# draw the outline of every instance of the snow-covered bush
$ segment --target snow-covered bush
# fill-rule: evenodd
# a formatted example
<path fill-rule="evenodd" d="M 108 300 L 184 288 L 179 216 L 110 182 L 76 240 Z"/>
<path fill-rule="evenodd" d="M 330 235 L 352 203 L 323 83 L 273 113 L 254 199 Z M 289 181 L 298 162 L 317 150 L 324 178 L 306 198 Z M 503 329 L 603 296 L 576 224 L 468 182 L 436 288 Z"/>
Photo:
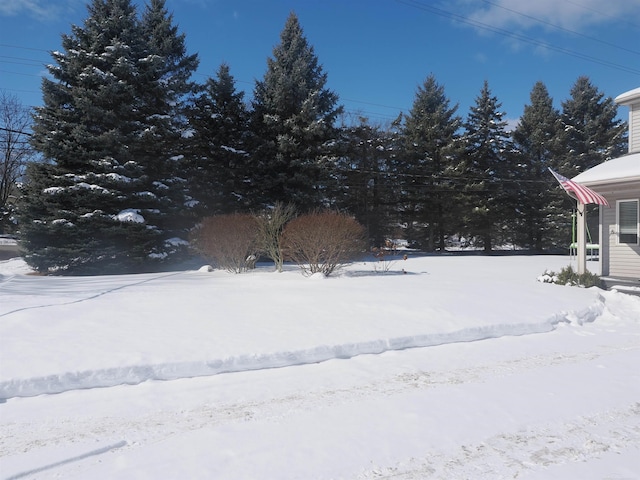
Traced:
<path fill-rule="evenodd" d="M 365 228 L 352 217 L 339 213 L 326 211 L 302 215 L 290 221 L 284 229 L 282 241 L 284 250 L 289 258 L 298 264 L 305 274 L 310 275 L 317 273 L 321 273 L 328 276 L 343 265 L 352 261 L 366 250 Z"/>
<path fill-rule="evenodd" d="M 538 277 L 538 281 L 545 283 L 550 283 L 573 286 L 579 286 L 587 288 L 595 286 L 599 288 L 603 288 L 602 280 L 599 276 L 590 272 L 586 272 L 582 274 L 575 272 L 571 266 L 563 268 L 559 273 L 557 273 L 547 270 L 542 276 Z"/>
<path fill-rule="evenodd" d="M 538 277 L 537 278 L 538 282 L 545 283 L 557 283 L 558 279 L 557 275 L 553 271 L 549 270 L 545 270 L 544 274 Z"/>
<path fill-rule="evenodd" d="M 240 273 L 254 267 L 257 256 L 259 226 L 255 216 L 248 214 L 229 214 L 208 217 L 192 232 L 192 244 L 199 253 L 214 262 L 218 268 L 221 268 L 233 273 Z"/>

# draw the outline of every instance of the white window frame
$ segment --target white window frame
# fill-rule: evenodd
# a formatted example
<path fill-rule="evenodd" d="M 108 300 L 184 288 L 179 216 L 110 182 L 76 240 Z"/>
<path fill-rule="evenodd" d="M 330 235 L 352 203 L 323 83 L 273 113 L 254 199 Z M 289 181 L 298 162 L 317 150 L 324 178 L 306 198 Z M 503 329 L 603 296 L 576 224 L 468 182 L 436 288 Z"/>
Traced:
<path fill-rule="evenodd" d="M 636 199 L 621 199 L 616 202 L 616 216 L 617 238 L 617 243 L 620 245 L 636 245 L 640 244 L 640 200 Z M 622 233 L 621 229 L 620 220 L 620 204 L 628 202 L 634 202 L 636 205 L 636 242 L 624 242 L 619 239 Z"/>

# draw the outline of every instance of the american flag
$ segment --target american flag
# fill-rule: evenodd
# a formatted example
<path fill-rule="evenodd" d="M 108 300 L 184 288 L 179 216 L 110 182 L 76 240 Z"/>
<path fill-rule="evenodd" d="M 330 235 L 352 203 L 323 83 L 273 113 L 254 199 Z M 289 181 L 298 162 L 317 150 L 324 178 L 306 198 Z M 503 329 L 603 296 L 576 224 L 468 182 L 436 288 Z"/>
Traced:
<path fill-rule="evenodd" d="M 561 175 L 549 168 L 549 170 L 568 194 L 583 204 L 596 204 L 609 206 L 608 201 L 601 195 L 587 187 L 573 181 Z"/>

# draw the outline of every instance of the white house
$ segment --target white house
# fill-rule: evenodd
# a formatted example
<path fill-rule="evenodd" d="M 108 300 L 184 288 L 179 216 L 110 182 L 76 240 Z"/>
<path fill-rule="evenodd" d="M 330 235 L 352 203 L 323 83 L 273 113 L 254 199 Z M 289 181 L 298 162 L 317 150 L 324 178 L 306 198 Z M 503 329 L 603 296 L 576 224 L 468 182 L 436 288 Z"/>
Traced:
<path fill-rule="evenodd" d="M 600 232 L 600 252 L 601 272 L 603 277 L 614 277 L 640 283 L 640 87 L 618 96 L 615 100 L 619 105 L 629 106 L 629 153 L 624 156 L 604 162 L 576 176 L 572 180 L 590 188 L 606 198 L 611 206 L 600 206 L 599 218 Z"/>

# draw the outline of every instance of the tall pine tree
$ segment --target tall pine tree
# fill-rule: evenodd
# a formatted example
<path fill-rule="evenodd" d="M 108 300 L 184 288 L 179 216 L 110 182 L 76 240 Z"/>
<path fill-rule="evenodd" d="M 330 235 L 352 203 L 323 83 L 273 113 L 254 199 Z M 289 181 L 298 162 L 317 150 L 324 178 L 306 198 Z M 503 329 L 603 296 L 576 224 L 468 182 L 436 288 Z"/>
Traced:
<path fill-rule="evenodd" d="M 397 194 L 398 190 L 392 170 L 398 152 L 399 136 L 398 131 L 399 121 L 387 126 L 369 124 L 368 119 L 361 117 L 358 124 L 345 125 L 340 128 L 340 154 L 336 164 L 337 168 L 335 177 L 336 205 L 339 209 L 349 211 L 366 229 L 370 245 L 378 247 L 385 245 L 385 240 L 393 234 L 392 230 L 397 224 L 395 213 L 399 200 Z"/>
<path fill-rule="evenodd" d="M 160 46 L 158 33 L 150 33 L 152 24 L 166 14 L 161 1 L 153 2 L 143 22 L 138 19 L 136 11 L 130 0 L 93 0 L 88 7 L 89 15 L 82 26 L 72 26 L 72 34 L 62 36 L 63 52 L 52 52 L 55 64 L 48 68 L 53 80 L 43 79 L 43 107 L 37 109 L 34 119 L 33 146 L 51 162 L 32 165 L 29 169 L 21 212 L 21 236 L 27 262 L 38 271 L 65 273 L 98 273 L 148 270 L 176 250 L 172 219 L 179 217 L 180 188 L 172 188 L 175 183 L 169 156 L 175 151 L 173 141 L 178 133 L 169 118 L 177 113 L 175 101 L 184 91 L 167 89 L 173 82 L 173 59 L 166 43 Z M 150 11 L 159 15 L 151 22 Z"/>
<path fill-rule="evenodd" d="M 338 96 L 326 87 L 327 75 L 323 70 L 312 46 L 308 43 L 295 13 L 291 13 L 280 35 L 280 42 L 273 50 L 273 58 L 267 58 L 267 70 L 262 80 L 256 82 L 254 93 L 252 131 L 258 135 L 257 147 L 252 151 L 254 175 L 253 189 L 259 205 L 269 205 L 278 201 L 296 204 L 301 211 L 319 207 L 326 198 L 325 189 L 328 172 L 331 166 L 331 142 L 335 137 L 334 123 L 341 110 L 337 105 Z"/>
<path fill-rule="evenodd" d="M 504 115 L 497 97 L 492 95 L 486 80 L 480 94 L 471 108 L 464 126 L 462 164 L 458 170 L 466 183 L 464 213 L 465 230 L 487 252 L 491 251 L 495 242 L 504 240 L 503 236 L 504 228 L 513 214 L 509 207 L 513 202 L 513 192 L 509 185 L 513 175 L 510 162 L 512 147 L 506 129 L 507 122 L 503 120 Z"/>
<path fill-rule="evenodd" d="M 228 65 L 222 63 L 215 78 L 208 78 L 189 111 L 189 121 L 193 134 L 191 138 L 189 151 L 190 185 L 191 194 L 196 203 L 195 209 L 200 216 L 228 213 L 245 210 L 250 204 L 251 193 L 247 186 L 250 175 L 248 162 L 249 154 L 247 150 L 250 137 L 248 125 L 249 114 L 243 100 L 244 92 L 236 91 L 235 82 Z"/>
<path fill-rule="evenodd" d="M 404 148 L 397 171 L 404 195 L 402 205 L 405 205 L 403 224 L 425 226 L 426 231 L 419 243 L 428 250 L 445 249 L 445 236 L 451 233 L 455 215 L 452 208 L 451 188 L 448 180 L 444 178 L 449 169 L 455 153 L 457 132 L 461 124 L 461 118 L 456 115 L 457 105 L 450 106 L 450 100 L 445 96 L 444 86 L 438 84 L 434 76 L 430 75 L 418 88 L 412 108 L 406 118 L 403 131 Z"/>
<path fill-rule="evenodd" d="M 512 135 L 517 153 L 517 163 L 515 167 L 515 180 L 517 184 L 516 207 L 516 218 L 513 226 L 516 241 L 519 245 L 538 250 L 554 246 L 557 230 L 566 226 L 558 223 L 563 218 L 555 215 L 559 203 L 563 203 L 565 195 L 556 189 L 557 183 L 548 170 L 563 153 L 563 130 L 559 111 L 553 106 L 553 102 L 544 83 L 537 81 L 530 94 L 530 103 L 524 107 L 524 112 Z"/>
<path fill-rule="evenodd" d="M 563 126 L 564 153 L 555 157 L 554 168 L 563 175 L 570 178 L 601 163 L 624 154 L 627 150 L 627 133 L 626 122 L 617 119 L 617 106 L 611 97 L 607 97 L 585 76 L 580 76 L 570 90 L 570 98 L 562 102 L 561 118 Z M 573 240 L 571 236 L 571 212 L 576 203 L 566 196 L 561 200 L 554 201 L 554 217 L 559 225 L 565 225 L 556 230 L 555 243 L 565 248 Z M 599 241 L 597 237 L 597 207 L 587 207 L 588 241 L 595 243 Z M 556 195 L 560 192 L 556 189 Z"/>
<path fill-rule="evenodd" d="M 565 176 L 570 178 L 611 158 L 615 158 L 626 153 L 626 123 L 617 119 L 617 106 L 611 97 L 606 97 L 593 85 L 588 77 L 582 76 L 577 79 L 570 91 L 571 97 L 562 103 L 562 112 L 561 116 L 566 136 L 566 154 L 556 162 L 556 168 Z"/>
<path fill-rule="evenodd" d="M 140 32 L 144 47 L 139 63 L 144 80 L 140 82 L 138 113 L 143 116 L 146 126 L 141 136 L 142 150 L 138 159 L 146 164 L 147 187 L 161 202 L 160 212 L 149 219 L 165 232 L 167 238 L 186 236 L 186 228 L 190 226 L 189 215 L 184 215 L 185 206 L 189 206 L 188 189 L 189 179 L 186 175 L 184 148 L 187 141 L 183 138 L 188 130 L 186 107 L 196 87 L 190 79 L 199 62 L 196 54 L 188 55 L 185 43 L 185 35 L 180 33 L 174 24 L 173 15 L 165 8 L 165 0 L 150 0 L 143 12 L 140 24 Z M 170 254 L 171 246 L 170 242 L 163 246 Z M 153 211 L 146 214 L 151 217 Z"/>

